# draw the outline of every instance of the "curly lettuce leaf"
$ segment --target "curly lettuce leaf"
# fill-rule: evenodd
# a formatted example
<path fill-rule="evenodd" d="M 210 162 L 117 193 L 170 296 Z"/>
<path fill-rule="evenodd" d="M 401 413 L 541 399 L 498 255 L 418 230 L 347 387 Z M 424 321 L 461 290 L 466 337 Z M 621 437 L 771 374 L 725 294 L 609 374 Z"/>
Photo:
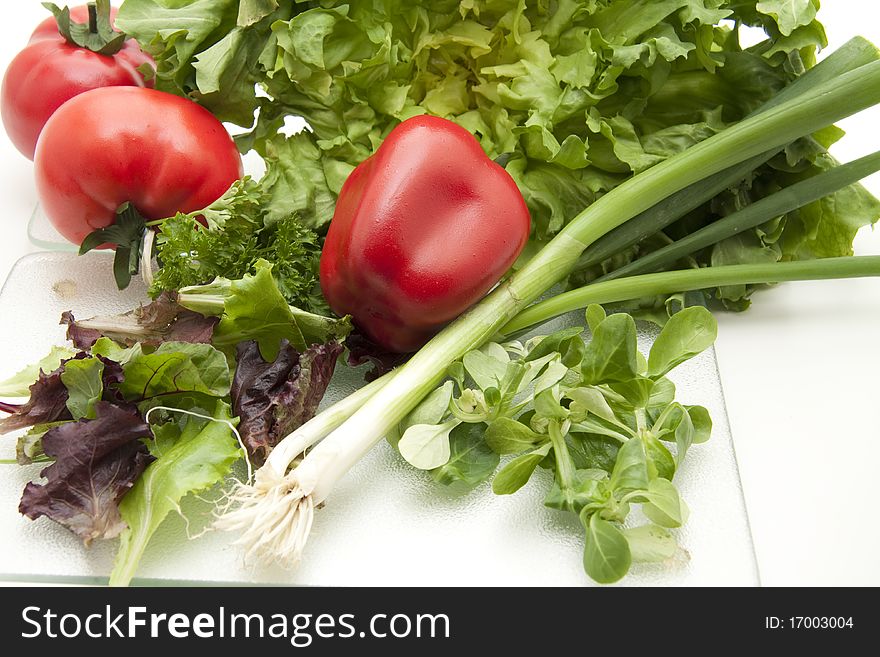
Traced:
<path fill-rule="evenodd" d="M 193 74 L 192 60 L 201 51 L 215 42 L 236 25 L 238 6 L 236 0 L 126 0 L 120 8 L 115 22 L 119 29 L 138 39 L 143 49 L 153 56 L 157 65 L 156 75 L 159 88 L 172 91 L 187 91 Z"/>
<path fill-rule="evenodd" d="M 268 190 L 266 222 L 273 223 L 295 214 L 308 227 L 315 228 L 327 225 L 332 217 L 338 192 L 353 166 L 324 156 L 310 133 L 304 131 L 287 138 L 278 137 L 266 143 L 265 158 L 267 170 L 261 182 Z"/>
<path fill-rule="evenodd" d="M 820 0 L 762 0 L 756 3 L 755 7 L 758 12 L 770 16 L 777 24 L 781 33 L 785 36 L 790 36 L 798 27 L 810 25 L 815 20 Z"/>
<path fill-rule="evenodd" d="M 255 23 L 261 19 L 269 15 L 278 8 L 279 4 L 278 0 L 240 0 L 237 24 L 242 27 L 246 27 Z"/>

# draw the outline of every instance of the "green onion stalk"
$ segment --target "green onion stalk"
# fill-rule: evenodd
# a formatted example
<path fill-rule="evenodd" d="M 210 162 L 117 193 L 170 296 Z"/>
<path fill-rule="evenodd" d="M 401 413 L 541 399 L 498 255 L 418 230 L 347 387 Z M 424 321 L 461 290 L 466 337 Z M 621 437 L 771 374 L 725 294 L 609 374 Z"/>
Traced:
<path fill-rule="evenodd" d="M 593 283 L 558 295 L 529 307 L 502 328 L 500 334 L 507 337 L 571 311 L 587 307 L 592 304 L 608 304 L 650 296 L 740 284 L 768 284 L 791 281 L 821 280 L 880 276 L 880 256 L 861 256 L 857 257 L 837 257 L 814 260 L 772 263 L 729 265 L 653 273 Z"/>
<path fill-rule="evenodd" d="M 218 519 L 218 527 L 242 532 L 238 543 L 245 547 L 247 559 L 295 565 L 300 560 L 312 523 L 314 511 L 328 496 L 339 479 L 416 406 L 444 377 L 448 366 L 501 331 L 531 303 L 574 270 L 584 250 L 610 232 L 674 194 L 742 162 L 782 146 L 880 102 L 880 61 L 872 61 L 812 87 L 731 127 L 629 179 L 577 215 L 541 251 L 482 300 L 439 333 L 380 386 L 351 416 L 344 420 L 288 472 L 281 457 L 258 471 L 255 484 L 240 484 L 232 494 L 233 507 Z M 649 293 L 682 291 L 692 284 L 698 288 L 742 282 L 749 273 L 771 280 L 783 280 L 783 268 L 774 269 L 774 274 L 717 268 L 689 270 L 665 284 L 656 278 Z M 647 293 L 632 285 L 626 292 L 630 298 Z M 711 281 L 698 278 L 713 270 L 719 276 Z M 580 303 L 583 299 L 569 296 L 570 303 Z M 624 284 L 628 278 L 604 284 Z M 652 276 L 672 276 L 673 271 Z M 722 278 L 726 270 L 733 278 Z M 556 306 L 545 313 L 556 313 Z"/>

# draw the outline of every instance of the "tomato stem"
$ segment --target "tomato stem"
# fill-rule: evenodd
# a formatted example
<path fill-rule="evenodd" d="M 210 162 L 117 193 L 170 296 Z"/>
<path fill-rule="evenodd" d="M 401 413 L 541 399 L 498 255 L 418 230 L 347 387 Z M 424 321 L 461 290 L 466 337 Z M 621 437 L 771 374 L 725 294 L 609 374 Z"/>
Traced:
<path fill-rule="evenodd" d="M 95 2 L 91 2 L 87 4 L 89 24 L 88 22 L 89 32 L 92 34 L 98 34 L 97 15 L 97 6 Z"/>
<path fill-rule="evenodd" d="M 124 33 L 114 29 L 111 23 L 111 9 L 110 0 L 95 0 L 86 5 L 88 20 L 84 22 L 76 22 L 71 19 L 69 7 L 62 9 L 53 3 L 47 2 L 43 4 L 55 17 L 58 27 L 59 34 L 72 46 L 89 50 L 102 55 L 111 56 L 117 53 L 124 45 L 127 37 Z"/>

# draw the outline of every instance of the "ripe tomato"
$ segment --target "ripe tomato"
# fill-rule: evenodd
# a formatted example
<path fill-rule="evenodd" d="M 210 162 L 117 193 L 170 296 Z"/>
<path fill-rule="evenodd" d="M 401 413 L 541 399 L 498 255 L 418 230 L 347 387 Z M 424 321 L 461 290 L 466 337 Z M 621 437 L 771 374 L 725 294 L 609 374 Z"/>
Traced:
<path fill-rule="evenodd" d="M 242 160 L 232 139 L 224 127 L 210 112 L 188 99 L 155 90 L 133 87 L 104 87 L 79 94 L 60 107 L 48 120 L 38 141 L 34 163 L 39 200 L 48 218 L 66 239 L 78 245 L 92 231 L 113 224 L 117 207 L 128 201 L 147 219 L 160 219 L 182 212 L 192 212 L 205 207 L 221 196 L 235 180 L 243 175 Z"/>
<path fill-rule="evenodd" d="M 58 107 L 74 96 L 90 89 L 111 86 L 152 86 L 137 69 L 145 64 L 155 68 L 152 58 L 140 50 L 136 41 L 128 38 L 114 54 L 101 54 L 74 44 L 59 32 L 59 25 L 54 17 L 48 17 L 35 29 L 27 46 L 14 58 L 5 74 L 0 91 L 0 111 L 3 123 L 11 140 L 18 150 L 29 159 L 33 159 L 37 139 L 45 123 Z M 89 10 L 86 5 L 70 9 L 71 22 L 89 24 Z M 109 19 L 112 26 L 116 10 L 110 9 Z"/>

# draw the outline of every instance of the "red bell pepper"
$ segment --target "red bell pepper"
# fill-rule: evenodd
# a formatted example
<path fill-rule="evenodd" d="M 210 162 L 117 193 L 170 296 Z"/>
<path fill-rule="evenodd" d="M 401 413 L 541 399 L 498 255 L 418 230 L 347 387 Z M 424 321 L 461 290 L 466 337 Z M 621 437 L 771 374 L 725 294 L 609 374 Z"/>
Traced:
<path fill-rule="evenodd" d="M 484 296 L 511 266 L 529 239 L 530 217 L 524 199 L 509 174 L 485 154 L 476 139 L 462 127 L 439 117 L 417 116 L 399 124 L 376 151 L 350 174 L 341 191 L 321 256 L 320 276 L 323 293 L 335 313 L 352 315 L 356 326 L 378 345 L 399 353 L 417 350 L 442 327 Z"/>

